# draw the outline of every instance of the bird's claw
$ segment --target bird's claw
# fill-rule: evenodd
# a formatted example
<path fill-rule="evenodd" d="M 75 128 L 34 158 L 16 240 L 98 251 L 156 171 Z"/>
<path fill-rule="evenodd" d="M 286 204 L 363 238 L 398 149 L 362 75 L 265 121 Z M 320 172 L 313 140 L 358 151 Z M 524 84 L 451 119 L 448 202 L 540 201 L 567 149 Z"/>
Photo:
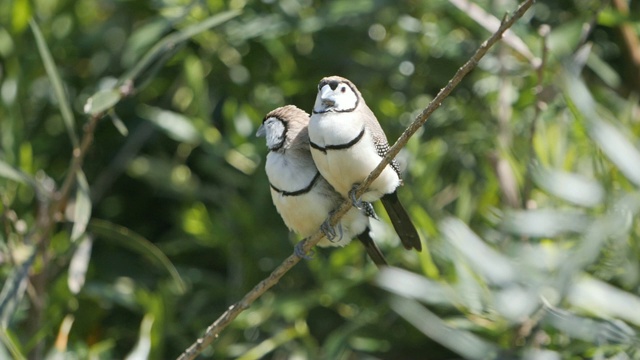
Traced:
<path fill-rule="evenodd" d="M 351 201 L 354 207 L 361 209 L 365 206 L 365 202 L 357 198 L 356 194 L 358 186 L 358 184 L 354 184 L 352 188 L 349 192 L 348 194 Z"/>
<path fill-rule="evenodd" d="M 336 233 L 335 228 L 331 226 L 329 218 L 321 224 L 320 229 L 328 240 L 331 241 L 336 237 Z"/>
<path fill-rule="evenodd" d="M 330 220 L 335 212 L 335 209 L 329 213 L 329 217 L 321 224 L 320 229 L 328 240 L 333 243 L 336 237 L 336 233 L 335 228 L 339 229 L 338 230 L 339 235 L 338 242 L 342 239 L 344 234 L 343 231 L 342 224 L 340 223 L 334 227 L 330 225 Z"/>
<path fill-rule="evenodd" d="M 295 255 L 306 260 L 311 260 L 315 254 L 315 250 L 310 250 L 307 254 L 304 250 L 303 247 L 304 241 L 299 241 L 294 247 L 294 251 Z"/>

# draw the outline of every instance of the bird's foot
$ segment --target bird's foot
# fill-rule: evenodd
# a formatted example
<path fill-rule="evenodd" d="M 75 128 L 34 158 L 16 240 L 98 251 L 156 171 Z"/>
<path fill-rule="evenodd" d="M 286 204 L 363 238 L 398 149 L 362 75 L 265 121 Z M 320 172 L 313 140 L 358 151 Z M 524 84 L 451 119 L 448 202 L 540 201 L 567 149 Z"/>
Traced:
<path fill-rule="evenodd" d="M 356 194 L 359 184 L 354 184 L 352 188 L 349 192 L 348 195 L 354 207 L 361 209 L 365 206 L 365 202 L 364 202 L 360 199 L 357 198 Z"/>
<path fill-rule="evenodd" d="M 335 211 L 331 211 L 328 218 L 321 224 L 320 229 L 329 241 L 334 242 L 339 233 L 338 241 L 340 241 L 344 235 L 342 225 L 340 222 L 337 226 L 331 226 L 330 221 Z M 338 234 L 336 234 L 336 227 L 338 230 Z"/>
<path fill-rule="evenodd" d="M 362 202 L 363 206 L 363 211 L 366 216 L 372 218 L 376 220 L 379 220 L 379 217 L 377 215 L 373 206 L 370 202 Z"/>
<path fill-rule="evenodd" d="M 331 241 L 336 238 L 336 232 L 334 227 L 330 225 L 330 220 L 331 216 L 323 222 L 320 227 L 320 229 L 328 240 Z M 341 231 L 341 226 L 340 229 Z"/>
<path fill-rule="evenodd" d="M 299 241 L 294 247 L 294 251 L 295 255 L 306 260 L 311 260 L 315 254 L 315 250 L 311 250 L 307 253 L 304 251 L 303 246 L 304 241 Z"/>

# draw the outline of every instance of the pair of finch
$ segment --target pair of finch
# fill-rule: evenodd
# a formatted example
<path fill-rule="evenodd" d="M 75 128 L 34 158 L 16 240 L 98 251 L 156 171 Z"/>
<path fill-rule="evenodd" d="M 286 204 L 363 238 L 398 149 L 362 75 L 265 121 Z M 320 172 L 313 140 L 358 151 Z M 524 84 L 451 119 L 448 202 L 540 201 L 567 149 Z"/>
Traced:
<path fill-rule="evenodd" d="M 368 254 L 377 266 L 387 265 L 385 258 L 370 236 L 369 218 L 376 217 L 370 202 L 380 199 L 404 247 L 421 251 L 421 243 L 416 229 L 398 199 L 396 191 L 402 182 L 398 164 L 394 159 L 372 183 L 359 200 L 355 195 L 355 190 L 380 162 L 389 149 L 388 141 L 374 114 L 366 104 L 361 94 L 352 82 L 339 76 L 332 76 L 321 79 L 311 117 L 304 111 L 292 105 L 277 108 L 266 115 L 256 135 L 265 137 L 269 151 L 265 168 L 270 184 L 273 203 L 289 229 L 304 237 L 310 236 L 320 228 L 325 236 L 318 242 L 319 246 L 344 246 L 356 237 L 362 242 Z M 328 214 L 343 202 L 345 198 L 350 198 L 354 205 L 340 220 L 335 229 L 326 222 Z M 303 256 L 303 251 L 296 245 L 296 254 Z"/>

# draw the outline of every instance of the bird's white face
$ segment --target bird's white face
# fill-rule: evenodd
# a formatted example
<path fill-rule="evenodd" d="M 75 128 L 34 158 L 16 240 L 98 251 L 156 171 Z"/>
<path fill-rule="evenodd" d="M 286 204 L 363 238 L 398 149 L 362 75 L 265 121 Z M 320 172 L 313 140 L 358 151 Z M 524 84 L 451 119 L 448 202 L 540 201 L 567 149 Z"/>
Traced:
<path fill-rule="evenodd" d="M 266 119 L 257 131 L 256 136 L 260 137 L 262 136 L 266 137 L 266 141 L 267 147 L 271 150 L 276 150 L 280 148 L 283 144 L 285 140 L 286 132 L 286 126 L 283 121 L 275 117 L 271 117 Z"/>
<path fill-rule="evenodd" d="M 328 82 L 322 82 L 320 83 L 313 111 L 314 113 L 337 112 L 346 112 L 353 111 L 356 107 L 358 103 L 358 96 L 354 90 L 347 83 L 335 81 Z"/>

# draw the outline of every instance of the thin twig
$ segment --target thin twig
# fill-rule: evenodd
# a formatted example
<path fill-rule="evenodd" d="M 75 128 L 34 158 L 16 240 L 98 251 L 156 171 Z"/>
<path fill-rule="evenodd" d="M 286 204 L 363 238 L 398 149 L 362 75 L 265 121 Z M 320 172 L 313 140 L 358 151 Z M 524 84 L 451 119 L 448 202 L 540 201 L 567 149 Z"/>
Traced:
<path fill-rule="evenodd" d="M 517 9 L 510 18 L 504 19 L 496 32 L 482 44 L 470 59 L 460 68 L 449 82 L 407 128 L 379 164 L 358 188 L 356 193 L 358 197 L 362 195 L 370 185 L 390 162 L 407 143 L 412 135 L 424 124 L 432 113 L 441 106 L 442 102 L 471 70 L 475 68 L 480 60 L 495 43 L 500 40 L 504 32 L 514 24 L 531 6 L 535 0 L 525 0 Z M 280 278 L 302 259 L 293 253 L 265 279 L 263 280 L 250 291 L 238 302 L 231 306 L 211 325 L 207 328 L 203 336 L 199 338 L 179 356 L 177 360 L 189 360 L 193 359 L 215 340 L 223 329 L 265 292 L 276 284 Z M 353 206 L 347 199 L 333 214 L 330 218 L 330 222 L 334 227 L 343 215 Z M 303 241 L 301 245 L 306 253 L 318 243 L 323 236 L 322 232 L 318 231 L 315 234 Z"/>
<path fill-rule="evenodd" d="M 71 164 L 65 179 L 59 191 L 57 192 L 56 197 L 57 203 L 52 210 L 57 213 L 57 212 L 62 211 L 65 206 L 71 190 L 76 180 L 76 172 L 82 168 L 84 160 L 89 148 L 93 142 L 96 126 L 103 113 L 99 113 L 90 117 L 88 122 L 84 125 L 84 134 L 78 147 L 73 149 Z"/>

